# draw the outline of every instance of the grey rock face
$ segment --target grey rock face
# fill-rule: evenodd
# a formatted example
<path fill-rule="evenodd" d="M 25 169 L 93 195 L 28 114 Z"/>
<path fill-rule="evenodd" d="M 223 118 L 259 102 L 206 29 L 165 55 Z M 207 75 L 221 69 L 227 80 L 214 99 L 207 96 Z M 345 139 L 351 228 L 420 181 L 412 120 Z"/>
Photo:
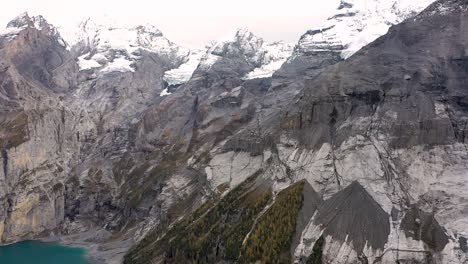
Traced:
<path fill-rule="evenodd" d="M 412 207 L 406 214 L 401 223 L 401 227 L 406 233 L 407 237 L 411 237 L 416 240 L 421 240 L 433 250 L 440 252 L 444 249 L 448 242 L 448 238 L 446 234 L 444 229 L 439 225 L 434 216 L 429 214 L 422 211 L 416 207 Z"/>
<path fill-rule="evenodd" d="M 296 226 L 296 230 L 291 248 L 292 250 L 291 255 L 294 255 L 294 251 L 301 241 L 300 241 L 302 234 L 306 227 L 310 222 L 312 218 L 320 207 L 323 206 L 323 200 L 317 192 L 313 188 L 307 181 L 304 186 L 303 195 L 303 207 L 299 213 Z"/>
<path fill-rule="evenodd" d="M 338 240 L 342 242 L 351 242 L 355 250 L 361 255 L 365 246 L 370 247 L 383 249 L 387 242 L 390 231 L 389 215 L 384 211 L 358 182 L 354 182 L 340 192 L 336 194 L 324 203 L 314 220 L 316 224 L 321 225 L 324 229 L 323 236 L 332 236 L 334 240 Z"/>

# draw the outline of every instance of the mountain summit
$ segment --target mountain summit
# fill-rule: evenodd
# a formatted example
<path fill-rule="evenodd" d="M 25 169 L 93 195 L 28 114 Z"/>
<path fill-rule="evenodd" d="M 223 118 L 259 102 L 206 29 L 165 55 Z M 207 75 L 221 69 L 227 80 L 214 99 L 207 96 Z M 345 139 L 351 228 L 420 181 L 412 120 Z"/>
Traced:
<path fill-rule="evenodd" d="M 382 35 L 386 33 L 390 26 L 395 25 L 417 14 L 435 0 L 432 0 L 360 0 L 342 0 L 334 15 L 329 18 L 323 25 L 318 28 L 309 31 L 301 37 L 295 52 L 303 54 L 321 52 L 338 52 L 343 59 L 348 58 L 363 47 Z"/>
<path fill-rule="evenodd" d="M 216 62 L 219 57 L 230 58 L 244 58 L 248 64 L 254 68 L 243 77 L 247 79 L 264 78 L 271 77 L 274 72 L 281 66 L 292 53 L 292 45 L 283 42 L 267 43 L 261 38 L 257 36 L 246 28 L 240 28 L 232 35 L 211 45 L 208 49 L 207 55 L 202 59 L 201 64 L 202 67 L 207 67 Z"/>
<path fill-rule="evenodd" d="M 79 53 L 79 63 L 81 70 L 86 70 L 94 68 L 99 68 L 101 72 L 122 71 L 120 72 L 134 71 L 134 65 L 141 55 L 141 51 L 147 51 L 155 54 L 169 61 L 185 60 L 189 53 L 189 50 L 181 47 L 165 38 L 160 30 L 151 25 L 143 25 L 131 27 L 120 26 L 116 24 L 99 24 L 90 19 L 86 19 L 81 23 L 77 32 L 70 36 L 69 44 Z"/>
<path fill-rule="evenodd" d="M 6 36 L 11 39 L 13 38 L 21 32 L 27 29 L 34 29 L 42 32 L 45 34 L 55 38 L 62 44 L 60 45 L 66 46 L 65 42 L 60 35 L 58 29 L 52 25 L 48 23 L 44 17 L 40 16 L 36 16 L 30 17 L 26 12 L 21 14 L 12 20 L 8 23 L 6 29 L 2 31 L 0 31 L 0 35 Z"/>

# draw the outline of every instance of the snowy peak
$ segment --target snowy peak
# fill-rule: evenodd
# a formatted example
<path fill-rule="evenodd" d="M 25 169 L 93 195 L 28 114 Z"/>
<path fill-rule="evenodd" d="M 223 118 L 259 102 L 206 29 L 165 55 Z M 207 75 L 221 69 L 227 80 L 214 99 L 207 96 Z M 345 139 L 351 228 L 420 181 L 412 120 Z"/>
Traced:
<path fill-rule="evenodd" d="M 161 31 L 152 25 L 149 24 L 130 27 L 118 25 L 114 23 L 104 24 L 100 24 L 90 19 L 87 19 L 80 24 L 78 32 L 74 36 L 70 36 L 69 41 L 72 45 L 84 44 L 85 45 L 92 49 L 109 50 L 107 49 L 120 50 L 126 50 L 131 52 L 138 49 L 146 49 L 155 52 L 162 52 L 171 50 L 171 48 L 178 48 L 176 45 L 164 37 Z"/>
<path fill-rule="evenodd" d="M 29 29 L 35 29 L 42 32 L 42 33 L 55 38 L 61 45 L 65 47 L 66 45 L 64 41 L 60 35 L 56 27 L 48 23 L 42 15 L 30 17 L 26 11 L 9 22 L 5 30 L 0 31 L 0 37 L 5 37 L 10 40 L 12 39 L 24 30 Z"/>
<path fill-rule="evenodd" d="M 273 72 L 280 68 L 281 66 L 291 54 L 293 49 L 293 45 L 282 42 L 267 43 L 261 38 L 257 36 L 247 29 L 243 28 L 237 30 L 234 34 L 222 40 L 215 43 L 208 48 L 208 52 L 202 59 L 200 64 L 202 68 L 208 68 L 217 61 L 220 57 L 229 58 L 244 58 L 248 63 L 254 67 L 254 70 L 246 75 L 244 79 L 264 78 L 272 76 Z"/>
<path fill-rule="evenodd" d="M 42 16 L 41 15 L 30 17 L 26 12 L 21 14 L 7 24 L 7 29 L 15 30 L 23 30 L 29 28 L 34 28 L 47 34 L 47 35 L 54 36 L 59 36 L 58 30 L 52 25 L 48 23 L 46 19 Z"/>
<path fill-rule="evenodd" d="M 7 28 L 21 28 L 34 27 L 34 23 L 30 16 L 29 16 L 27 12 L 24 12 L 12 20 L 7 24 Z"/>
<path fill-rule="evenodd" d="M 114 23 L 99 24 L 88 18 L 80 24 L 78 32 L 69 37 L 69 42 L 80 52 L 79 63 L 81 70 L 86 70 L 96 68 L 100 68 L 100 72 L 111 72 L 115 71 L 126 72 L 133 72 L 135 63 L 141 58 L 141 51 L 147 51 L 156 54 L 169 60 L 184 60 L 189 54 L 189 50 L 178 46 L 165 38 L 160 30 L 151 25 L 143 25 L 132 27 L 121 26 Z"/>
<path fill-rule="evenodd" d="M 248 30 L 244 28 L 240 28 L 242 29 L 238 29 L 234 35 L 223 40 L 219 41 L 210 48 L 209 52 L 214 55 L 219 56 L 231 58 L 241 57 L 245 57 L 248 61 L 254 64 L 258 64 L 260 59 L 258 55 L 264 43 L 263 39 L 258 37 Z"/>
<path fill-rule="evenodd" d="M 391 26 L 399 23 L 410 17 L 415 16 L 435 0 L 342 0 L 334 15 L 329 18 L 322 26 L 317 29 L 308 31 L 305 35 L 302 36 L 295 51 L 296 54 L 308 54 L 320 52 L 336 52 L 340 53 L 342 58 L 346 59 L 363 47 L 386 33 Z"/>

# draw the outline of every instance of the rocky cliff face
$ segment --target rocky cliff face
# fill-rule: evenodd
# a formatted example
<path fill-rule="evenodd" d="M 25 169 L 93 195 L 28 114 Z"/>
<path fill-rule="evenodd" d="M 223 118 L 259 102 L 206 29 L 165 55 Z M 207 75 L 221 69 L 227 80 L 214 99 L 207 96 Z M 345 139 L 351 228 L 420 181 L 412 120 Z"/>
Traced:
<path fill-rule="evenodd" d="M 56 30 L 41 17 L 30 18 L 27 14 L 23 14 L 8 24 L 7 32 L 2 34 L 0 48 L 0 57 L 2 68 L 1 77 L 2 139 L 2 161 L 0 196 L 3 205 L 0 214 L 0 233 L 2 242 L 11 242 L 27 237 L 32 237 L 46 231 L 59 227 L 64 222 L 64 180 L 72 167 L 77 163 L 79 149 L 73 126 L 73 114 L 67 108 L 62 95 L 76 87 L 77 67 L 72 56 L 66 51 L 65 44 Z"/>
<path fill-rule="evenodd" d="M 213 44 L 205 51 L 191 52 L 172 43 L 153 27 L 104 27 L 85 20 L 74 41 L 63 41 L 57 31 L 43 19 L 23 15 L 11 22 L 0 38 L 1 140 L 0 201 L 5 205 L 0 211 L 1 243 L 52 235 L 83 234 L 90 230 L 100 230 L 86 240 L 101 244 L 100 252 L 135 244 L 124 259 L 125 263 L 219 263 L 247 263 L 278 260 L 301 263 L 467 263 L 466 241 L 467 177 L 466 96 L 467 2 L 463 0 L 437 1 L 422 13 L 390 29 L 388 33 L 343 61 L 343 54 L 355 47 L 342 42 L 339 49 L 327 48 L 319 52 L 304 51 L 305 36 L 281 69 L 271 76 L 292 50 L 285 44 L 269 44 L 246 30 L 240 30 L 230 38 Z M 340 14 L 330 20 L 346 24 L 354 18 L 368 19 L 369 26 L 378 17 L 387 27 L 375 37 L 412 14 L 399 1 L 377 11 L 376 4 L 390 4 L 384 1 L 368 1 L 369 13 L 353 2 L 342 2 Z M 301 62 L 310 70 L 298 71 L 295 62 Z M 119 261 L 120 254 L 113 254 L 105 262 Z M 358 29 L 350 28 L 349 32 L 366 32 L 367 26 Z M 311 35 L 331 36 L 323 30 Z M 293 67 L 294 71 L 283 74 L 286 67 Z M 420 11 L 419 4 L 410 11 Z"/>

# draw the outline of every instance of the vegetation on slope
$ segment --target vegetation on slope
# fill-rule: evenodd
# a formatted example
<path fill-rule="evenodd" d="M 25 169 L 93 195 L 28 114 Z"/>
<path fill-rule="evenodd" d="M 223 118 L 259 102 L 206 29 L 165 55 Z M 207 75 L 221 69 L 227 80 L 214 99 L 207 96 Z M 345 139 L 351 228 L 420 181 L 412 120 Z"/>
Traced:
<path fill-rule="evenodd" d="M 150 263 L 154 260 L 159 260 L 165 263 L 212 263 L 222 260 L 229 262 L 235 262 L 240 254 L 243 241 L 258 215 L 271 199 L 271 192 L 269 188 L 256 184 L 256 176 L 252 176 L 229 193 L 215 205 L 209 204 L 203 206 L 191 216 L 186 218 L 173 226 L 168 232 L 158 239 L 163 230 L 155 230 L 129 251 L 124 260 L 124 264 L 141 264 Z"/>
<path fill-rule="evenodd" d="M 247 240 L 242 252 L 240 262 L 243 263 L 255 263 L 259 261 L 262 263 L 291 263 L 291 246 L 294 234 L 295 234 L 297 217 L 303 205 L 303 191 L 305 182 L 301 181 L 289 187 L 278 194 L 276 198 L 275 202 L 259 220 L 255 228 Z"/>

